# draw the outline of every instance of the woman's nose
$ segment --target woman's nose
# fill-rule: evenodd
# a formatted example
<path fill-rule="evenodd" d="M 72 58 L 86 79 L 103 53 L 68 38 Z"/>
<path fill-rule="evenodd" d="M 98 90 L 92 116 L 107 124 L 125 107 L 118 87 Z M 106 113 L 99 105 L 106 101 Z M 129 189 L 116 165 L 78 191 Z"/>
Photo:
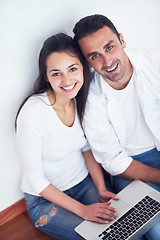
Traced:
<path fill-rule="evenodd" d="M 62 81 L 64 81 L 62 82 L 66 84 L 70 83 L 70 78 L 68 74 L 64 74 L 63 77 Z"/>

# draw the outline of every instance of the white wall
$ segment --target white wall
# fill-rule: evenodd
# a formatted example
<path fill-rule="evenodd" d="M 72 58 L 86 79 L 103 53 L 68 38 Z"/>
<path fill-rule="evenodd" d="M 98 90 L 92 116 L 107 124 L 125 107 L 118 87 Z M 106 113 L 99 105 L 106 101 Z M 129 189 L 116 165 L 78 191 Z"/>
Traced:
<path fill-rule="evenodd" d="M 37 76 L 38 68 L 38 54 L 44 40 L 52 34 L 61 31 L 65 31 L 69 34 L 72 34 L 72 29 L 74 25 L 81 17 L 92 14 L 98 13 L 103 14 L 109 17 L 123 35 L 129 47 L 136 47 L 159 48 L 160 38 L 160 0 L 100 0 L 96 1 L 92 0 L 82 0 L 78 1 L 72 0 L 0 0 L 0 84 L 1 88 L 0 99 L 0 185 L 0 211 L 15 203 L 24 196 L 19 187 L 21 176 L 21 166 L 17 154 L 15 140 L 14 121 L 17 110 L 21 102 L 31 89 Z"/>

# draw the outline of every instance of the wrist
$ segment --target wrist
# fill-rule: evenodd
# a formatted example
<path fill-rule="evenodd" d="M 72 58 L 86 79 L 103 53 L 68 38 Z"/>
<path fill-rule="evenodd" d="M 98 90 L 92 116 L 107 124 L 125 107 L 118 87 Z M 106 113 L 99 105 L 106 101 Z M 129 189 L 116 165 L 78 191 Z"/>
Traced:
<path fill-rule="evenodd" d="M 75 205 L 75 208 L 74 213 L 79 216 L 83 218 L 83 216 L 85 205 L 79 202 L 78 203 L 76 207 Z"/>
<path fill-rule="evenodd" d="M 104 186 L 106 185 L 102 185 L 98 187 L 97 190 L 99 194 L 105 191 L 107 191 L 106 187 Z"/>

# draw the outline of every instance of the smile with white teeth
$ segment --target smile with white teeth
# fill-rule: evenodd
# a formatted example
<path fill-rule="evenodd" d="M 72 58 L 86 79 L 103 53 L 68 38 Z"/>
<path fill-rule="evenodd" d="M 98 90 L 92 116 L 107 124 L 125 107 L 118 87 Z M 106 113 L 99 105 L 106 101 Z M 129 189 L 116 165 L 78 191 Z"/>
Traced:
<path fill-rule="evenodd" d="M 113 68 L 107 70 L 106 68 L 107 73 L 108 72 L 114 71 L 117 67 L 118 66 L 118 62 Z"/>
<path fill-rule="evenodd" d="M 76 84 L 76 83 L 73 84 L 67 87 L 60 87 L 63 88 L 65 90 L 69 90 L 73 89 Z"/>

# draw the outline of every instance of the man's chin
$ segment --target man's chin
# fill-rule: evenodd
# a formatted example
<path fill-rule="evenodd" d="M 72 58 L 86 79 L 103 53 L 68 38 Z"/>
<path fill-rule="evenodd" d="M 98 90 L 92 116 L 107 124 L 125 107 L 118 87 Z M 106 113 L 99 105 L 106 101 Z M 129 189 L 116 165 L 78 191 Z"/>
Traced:
<path fill-rule="evenodd" d="M 106 81 L 117 82 L 121 79 L 113 78 L 112 76 L 112 78 L 107 75 L 102 75 L 102 76 Z"/>

